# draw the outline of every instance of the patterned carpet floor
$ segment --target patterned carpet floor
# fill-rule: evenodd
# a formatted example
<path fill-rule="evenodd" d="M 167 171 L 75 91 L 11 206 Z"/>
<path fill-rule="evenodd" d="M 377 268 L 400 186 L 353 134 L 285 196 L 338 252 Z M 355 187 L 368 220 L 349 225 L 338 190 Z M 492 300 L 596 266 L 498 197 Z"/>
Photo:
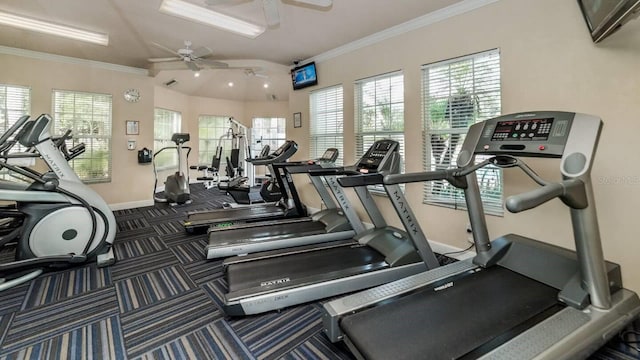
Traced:
<path fill-rule="evenodd" d="M 92 264 L 44 274 L 29 283 L 0 293 L 0 359 L 351 359 L 349 352 L 341 345 L 331 344 L 322 333 L 320 302 L 301 305 L 276 312 L 240 318 L 226 317 L 221 308 L 221 300 L 226 288 L 220 261 L 204 260 L 204 248 L 207 243 L 206 234 L 188 236 L 181 225 L 186 211 L 219 208 L 231 199 L 216 190 L 206 190 L 198 183 L 192 186 L 192 204 L 173 208 L 165 204 L 148 207 L 116 211 L 118 232 L 114 247 L 118 263 L 110 267 L 98 268 Z M 629 346 L 616 338 L 590 358 L 595 359 L 640 359 L 640 354 L 633 344 Z M 639 341 L 640 320 L 627 327 L 627 341 Z M 0 261 L 9 261 L 11 256 L 6 249 L 0 253 Z"/>

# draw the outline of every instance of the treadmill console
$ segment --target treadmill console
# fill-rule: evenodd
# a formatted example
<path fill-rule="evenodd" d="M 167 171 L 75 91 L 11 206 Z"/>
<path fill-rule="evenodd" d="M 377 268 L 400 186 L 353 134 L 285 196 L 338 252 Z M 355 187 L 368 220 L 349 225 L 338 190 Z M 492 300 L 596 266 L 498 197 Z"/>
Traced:
<path fill-rule="evenodd" d="M 384 160 L 394 152 L 399 151 L 399 144 L 397 141 L 389 139 L 377 140 L 367 151 L 358 162 L 356 166 L 357 171 L 365 173 L 374 172 L 378 172 L 380 164 L 382 164 Z"/>
<path fill-rule="evenodd" d="M 522 113 L 503 116 L 487 120 L 475 148 L 475 153 L 497 155 L 503 154 L 540 157 L 561 157 L 564 149 L 575 114 L 567 112 L 538 112 L 536 113 Z"/>
<path fill-rule="evenodd" d="M 338 149 L 334 148 L 328 148 L 323 154 L 323 155 L 315 161 L 320 162 L 335 162 L 338 157 L 339 153 Z"/>

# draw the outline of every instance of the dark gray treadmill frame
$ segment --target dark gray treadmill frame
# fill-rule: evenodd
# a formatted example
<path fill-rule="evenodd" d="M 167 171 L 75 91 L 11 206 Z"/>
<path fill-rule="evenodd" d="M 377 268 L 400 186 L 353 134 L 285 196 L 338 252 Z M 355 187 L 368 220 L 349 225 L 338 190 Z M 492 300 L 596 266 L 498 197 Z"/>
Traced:
<path fill-rule="evenodd" d="M 482 267 L 499 265 L 541 280 L 559 288 L 558 300 L 570 305 L 500 346 L 483 355 L 486 359 L 507 359 L 518 353 L 518 358 L 568 359 L 585 357 L 603 344 L 640 313 L 640 301 L 635 293 L 621 288 L 620 267 L 603 260 L 590 177 L 591 166 L 602 124 L 600 119 L 590 115 L 560 112 L 531 112 L 504 116 L 471 126 L 457 163 L 461 169 L 473 167 L 475 153 L 496 154 L 502 149 L 519 151 L 526 156 L 553 156 L 554 151 L 562 155 L 561 168 L 564 181 L 578 179 L 583 182 L 588 206 L 571 210 L 577 256 L 573 254 L 573 265 L 561 269 L 561 274 L 549 274 L 550 263 L 536 255 L 531 255 L 530 246 L 539 247 L 538 251 L 547 254 L 555 254 L 554 247 L 527 238 L 508 236 L 489 243 L 483 212 L 474 172 L 466 176 L 465 194 L 476 242 L 477 256 L 471 261 L 459 262 L 325 303 L 323 316 L 324 330 L 332 341 L 344 340 L 354 353 L 359 357 L 358 349 L 340 329 L 340 318 L 359 310 L 365 311 L 379 302 L 394 304 L 388 301 L 405 295 L 410 296 L 418 289 L 438 283 L 448 284 L 439 292 L 432 295 L 445 293 L 447 287 L 456 285 L 447 281 L 458 274 L 477 271 Z M 492 136 L 498 121 L 534 118 L 557 118 L 565 129 L 551 128 L 551 136 L 567 136 L 566 144 L 563 149 L 556 146 L 542 147 L 535 143 L 480 143 L 480 139 Z M 507 200 L 507 208 L 518 211 L 534 207 L 553 198 L 554 183 Z M 431 172 L 386 177 L 385 182 L 393 183 L 442 179 L 453 180 L 455 173 Z M 584 303 L 585 292 L 591 301 L 590 305 Z M 586 283 L 586 291 L 581 288 L 581 279 Z M 473 149 L 465 144 L 478 144 Z M 581 311 L 580 306 L 587 307 L 587 311 Z M 558 252 L 573 253 L 564 249 Z M 525 251 L 518 250 L 523 244 Z M 571 126 L 576 122 L 581 126 Z"/>
<path fill-rule="evenodd" d="M 358 273 L 341 274 L 337 272 L 331 274 L 331 279 L 324 279 L 320 282 L 311 281 L 291 287 L 290 282 L 298 282 L 292 276 L 275 279 L 258 277 L 270 271 L 262 271 L 252 275 L 258 285 L 250 289 L 225 294 L 224 308 L 229 315 L 250 315 L 281 308 L 335 295 L 366 288 L 395 280 L 423 271 L 427 268 L 414 247 L 405 247 L 411 241 L 406 233 L 396 228 L 385 226 L 384 228 L 367 230 L 356 238 L 358 242 L 346 240 L 337 245 L 325 244 L 253 254 L 237 258 L 228 258 L 222 263 L 230 273 L 233 266 L 244 266 L 247 262 L 261 268 L 261 262 L 267 262 L 276 266 L 282 262 L 282 258 L 294 259 L 304 265 L 307 258 L 302 256 L 309 253 L 325 255 L 326 260 L 339 263 L 340 259 L 333 256 L 333 252 L 321 252 L 325 247 L 329 249 L 338 246 L 348 249 L 365 246 L 376 250 L 383 254 L 387 265 L 376 271 L 367 271 L 366 266 Z M 384 156 L 378 153 L 373 154 L 382 164 L 380 168 L 383 173 L 391 173 L 399 171 L 398 162 L 394 162 L 391 153 L 397 151 L 397 142 L 389 141 L 396 145 L 388 149 Z M 385 247 L 383 242 L 393 240 L 401 244 L 397 248 Z M 371 200 L 371 207 L 376 205 L 364 191 L 365 201 Z M 405 255 L 399 257 L 400 247 Z M 230 288 L 235 288 L 229 277 Z M 392 164 L 395 168 L 391 169 Z"/>
<path fill-rule="evenodd" d="M 209 243 L 205 249 L 206 258 L 211 259 L 242 255 L 258 252 L 346 239 L 351 238 L 364 231 L 364 226 L 341 187 L 329 187 L 334 194 L 333 198 L 329 195 L 324 185 L 318 176 L 309 176 L 314 186 L 327 206 L 326 209 L 310 216 L 293 220 L 285 219 L 278 219 L 268 222 L 261 222 L 257 224 L 241 224 L 226 228 L 209 230 Z M 328 163 L 308 164 L 304 162 L 291 164 L 276 164 L 276 168 L 281 166 L 285 171 L 284 175 L 290 178 L 290 174 L 305 172 L 313 168 L 323 168 L 332 165 Z M 336 175 L 326 176 L 327 183 L 336 183 Z M 318 222 L 323 225 L 322 230 L 318 229 Z M 339 203 L 339 208 L 335 203 L 334 197 Z M 296 231 L 292 231 L 289 227 L 295 227 Z"/>

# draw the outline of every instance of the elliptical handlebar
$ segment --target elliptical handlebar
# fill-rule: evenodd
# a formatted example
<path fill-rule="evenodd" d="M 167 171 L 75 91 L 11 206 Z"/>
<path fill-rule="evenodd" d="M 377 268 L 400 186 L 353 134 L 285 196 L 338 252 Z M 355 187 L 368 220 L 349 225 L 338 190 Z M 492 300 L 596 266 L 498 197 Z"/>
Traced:
<path fill-rule="evenodd" d="M 10 141 L 9 142 L 9 138 L 19 129 L 30 119 L 30 115 L 24 115 L 18 119 L 1 137 L 0 135 L 0 152 L 4 153 L 10 149 L 18 141 L 17 137 Z"/>
<path fill-rule="evenodd" d="M 24 115 L 21 117 L 0 137 L 0 145 L 4 144 L 10 137 L 30 119 L 30 115 Z"/>

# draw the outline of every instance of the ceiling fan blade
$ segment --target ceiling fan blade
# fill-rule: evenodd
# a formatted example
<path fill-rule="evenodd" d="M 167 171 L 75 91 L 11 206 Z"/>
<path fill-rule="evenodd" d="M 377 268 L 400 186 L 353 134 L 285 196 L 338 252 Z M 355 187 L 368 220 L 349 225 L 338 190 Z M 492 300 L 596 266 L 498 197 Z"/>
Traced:
<path fill-rule="evenodd" d="M 293 2 L 295 2 L 302 3 L 319 7 L 330 7 L 332 4 L 332 0 L 293 0 Z"/>
<path fill-rule="evenodd" d="M 192 61 L 185 61 L 186 64 L 189 68 L 190 69 L 196 72 L 202 70 Z"/>
<path fill-rule="evenodd" d="M 178 52 L 165 46 L 155 42 L 151 42 L 151 44 L 157 47 L 173 54 L 179 56 L 181 56 Z"/>
<path fill-rule="evenodd" d="M 181 58 L 179 57 L 169 57 L 165 58 L 151 58 L 147 59 L 147 61 L 152 62 L 168 62 L 172 61 L 181 60 Z"/>
<path fill-rule="evenodd" d="M 199 58 L 208 56 L 212 54 L 213 52 L 210 48 L 206 47 L 200 47 L 198 48 L 193 50 L 192 54 L 191 55 L 192 58 Z"/>
<path fill-rule="evenodd" d="M 227 68 L 229 67 L 227 63 L 222 62 L 208 59 L 197 58 L 199 59 L 196 59 L 197 62 L 212 68 Z"/>
<path fill-rule="evenodd" d="M 269 27 L 277 26 L 280 22 L 280 18 L 278 10 L 278 0 L 263 0 L 263 8 L 266 22 Z"/>

